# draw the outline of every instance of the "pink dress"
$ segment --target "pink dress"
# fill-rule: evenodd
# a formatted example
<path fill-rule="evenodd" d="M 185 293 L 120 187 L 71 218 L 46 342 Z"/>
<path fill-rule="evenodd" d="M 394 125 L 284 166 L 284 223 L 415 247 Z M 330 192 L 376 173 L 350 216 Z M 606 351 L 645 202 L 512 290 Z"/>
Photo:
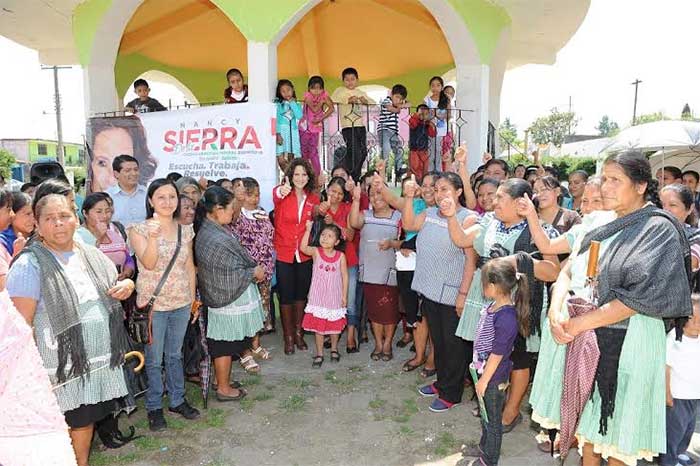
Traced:
<path fill-rule="evenodd" d="M 0 293 L 0 414 L 0 464 L 5 466 L 24 465 L 70 466 L 76 464 L 75 458 L 64 417 L 60 410 L 40 355 L 34 341 L 32 329 L 15 308 L 6 290 Z"/>
<path fill-rule="evenodd" d="M 343 290 L 341 264 L 342 252 L 336 251 L 333 257 L 326 256 L 322 249 L 318 247 L 317 255 L 313 260 L 313 267 L 312 280 L 309 293 L 308 300 L 302 325 L 304 330 L 325 335 L 340 334 L 346 325 L 346 308 L 342 304 L 342 296 Z"/>

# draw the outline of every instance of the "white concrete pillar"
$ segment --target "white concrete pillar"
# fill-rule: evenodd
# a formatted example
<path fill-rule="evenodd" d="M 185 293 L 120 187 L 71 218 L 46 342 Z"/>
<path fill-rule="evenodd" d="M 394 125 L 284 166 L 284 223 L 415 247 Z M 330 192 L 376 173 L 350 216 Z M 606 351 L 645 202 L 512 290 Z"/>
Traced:
<path fill-rule="evenodd" d="M 490 99 L 489 82 L 490 68 L 486 65 L 458 65 L 456 69 L 457 97 L 458 108 L 470 110 L 463 113 L 463 117 L 467 122 L 466 129 L 466 139 L 469 156 L 469 164 L 468 169 L 471 174 L 481 165 L 481 157 L 487 146 L 487 136 L 489 117 L 489 103 Z"/>
<path fill-rule="evenodd" d="M 248 41 L 247 51 L 248 55 L 248 73 L 249 101 L 254 102 L 270 102 L 274 100 L 277 81 L 277 47 L 271 43 L 267 43 Z"/>
<path fill-rule="evenodd" d="M 84 105 L 86 118 L 89 118 L 98 113 L 114 112 L 122 109 L 123 105 L 120 101 L 116 88 L 115 82 L 114 63 L 108 64 L 103 64 L 92 64 L 83 68 Z"/>

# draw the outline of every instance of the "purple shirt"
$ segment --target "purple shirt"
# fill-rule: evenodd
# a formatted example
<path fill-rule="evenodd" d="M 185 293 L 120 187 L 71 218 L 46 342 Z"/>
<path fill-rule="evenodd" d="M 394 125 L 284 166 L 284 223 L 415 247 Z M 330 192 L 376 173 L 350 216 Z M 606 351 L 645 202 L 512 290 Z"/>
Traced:
<path fill-rule="evenodd" d="M 491 354 L 499 355 L 503 357 L 489 382 L 490 387 L 507 381 L 512 367 L 510 358 L 518 331 L 518 326 L 516 309 L 509 304 L 493 311 L 491 303 L 482 310 L 479 322 L 477 327 L 473 353 L 473 363 L 479 375 L 483 374 L 488 358 Z"/>

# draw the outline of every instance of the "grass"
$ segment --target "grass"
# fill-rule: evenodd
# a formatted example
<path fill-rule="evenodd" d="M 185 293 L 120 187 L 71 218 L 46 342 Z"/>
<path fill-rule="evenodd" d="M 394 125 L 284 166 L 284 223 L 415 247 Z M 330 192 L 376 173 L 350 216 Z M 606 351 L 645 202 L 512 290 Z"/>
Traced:
<path fill-rule="evenodd" d="M 408 398 L 403 401 L 403 410 L 405 414 L 412 415 L 418 413 L 419 409 L 417 405 L 416 400 L 413 398 Z"/>
<path fill-rule="evenodd" d="M 379 398 L 377 397 L 369 402 L 369 407 L 372 409 L 380 409 L 386 405 L 387 401 Z"/>
<path fill-rule="evenodd" d="M 184 430 L 187 424 L 186 421 L 180 418 L 168 417 L 167 422 L 168 428 L 171 428 L 175 430 Z"/>
<path fill-rule="evenodd" d="M 328 382 L 333 383 L 337 383 L 338 379 L 336 376 L 336 372 L 333 370 L 329 371 L 327 371 L 324 375 L 324 379 Z"/>
<path fill-rule="evenodd" d="M 261 392 L 255 395 L 253 398 L 254 401 L 260 401 L 260 402 L 269 400 L 273 398 L 274 398 L 274 394 L 269 391 L 264 391 L 266 392 Z"/>
<path fill-rule="evenodd" d="M 398 433 L 401 435 L 411 435 L 415 433 L 415 431 L 410 427 L 406 425 L 400 425 Z"/>
<path fill-rule="evenodd" d="M 206 419 L 206 425 L 210 427 L 222 427 L 225 422 L 224 411 L 219 408 L 209 408 L 207 412 Z"/>
<path fill-rule="evenodd" d="M 279 406 L 280 408 L 288 413 L 301 411 L 305 408 L 307 400 L 304 395 L 295 394 L 290 396 L 281 402 Z"/>
<path fill-rule="evenodd" d="M 284 384 L 291 388 L 298 389 L 305 389 L 312 385 L 312 381 L 307 378 L 285 378 L 283 381 Z"/>
<path fill-rule="evenodd" d="M 240 400 L 239 404 L 240 408 L 244 411 L 250 411 L 254 405 L 255 404 L 255 400 L 251 397 L 247 397 Z"/>
<path fill-rule="evenodd" d="M 262 381 L 262 377 L 260 375 L 256 374 L 250 374 L 245 376 L 241 382 L 243 386 L 247 386 L 246 387 L 259 385 Z"/>
<path fill-rule="evenodd" d="M 135 462 L 138 458 L 137 453 L 133 452 L 117 455 L 109 455 L 98 450 L 93 450 L 90 456 L 90 464 L 93 466 L 100 466 L 123 465 Z"/>
<path fill-rule="evenodd" d="M 458 444 L 457 440 L 452 433 L 447 431 L 443 431 L 436 437 L 435 442 L 434 453 L 438 456 L 442 457 L 446 456 L 450 454 L 457 448 Z"/>
<path fill-rule="evenodd" d="M 350 366 L 348 369 L 349 372 L 354 373 L 362 372 L 363 370 L 364 369 L 360 366 Z"/>
<path fill-rule="evenodd" d="M 144 451 L 149 451 L 160 450 L 164 445 L 161 439 L 159 438 L 147 435 L 134 440 L 133 442 L 137 449 Z"/>

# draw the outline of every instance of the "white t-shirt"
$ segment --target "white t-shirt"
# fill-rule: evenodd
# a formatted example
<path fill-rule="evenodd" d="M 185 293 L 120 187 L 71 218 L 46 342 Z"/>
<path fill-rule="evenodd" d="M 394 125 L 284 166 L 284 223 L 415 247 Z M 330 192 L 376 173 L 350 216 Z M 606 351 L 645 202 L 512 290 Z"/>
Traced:
<path fill-rule="evenodd" d="M 674 399 L 686 399 L 695 400 L 700 399 L 700 337 L 694 338 L 683 336 L 682 341 L 676 341 L 675 336 L 675 331 L 670 331 L 667 337 L 667 360 L 666 364 L 671 367 L 671 375 L 670 379 L 671 387 L 671 393 Z"/>

